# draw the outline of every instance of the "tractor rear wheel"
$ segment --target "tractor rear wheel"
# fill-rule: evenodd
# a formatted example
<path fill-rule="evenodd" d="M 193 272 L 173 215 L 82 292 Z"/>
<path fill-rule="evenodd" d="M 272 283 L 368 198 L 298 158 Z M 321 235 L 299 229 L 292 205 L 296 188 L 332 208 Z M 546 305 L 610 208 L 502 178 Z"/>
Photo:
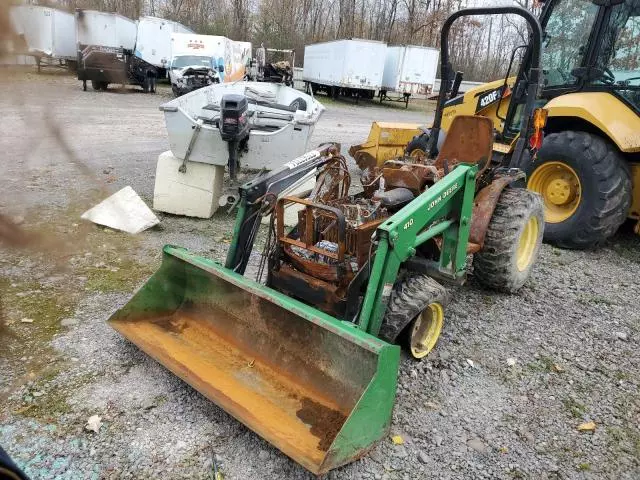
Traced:
<path fill-rule="evenodd" d="M 565 131 L 548 135 L 538 153 L 536 161 L 529 166 L 527 188 L 542 195 L 545 208 L 545 240 L 565 248 L 589 248 L 597 246 L 613 235 L 625 220 L 630 207 L 632 186 L 628 164 L 613 145 L 597 135 L 576 131 Z"/>
<path fill-rule="evenodd" d="M 482 249 L 473 258 L 474 275 L 483 285 L 500 291 L 515 292 L 525 283 L 538 255 L 544 231 L 544 211 L 542 201 L 537 194 L 522 188 L 507 188 L 501 194 L 488 227 Z"/>
<path fill-rule="evenodd" d="M 444 308 L 448 302 L 449 297 L 445 288 L 433 279 L 423 274 L 406 273 L 394 286 L 380 332 L 380 337 L 393 343 L 401 343 L 415 360 L 424 358 L 435 346 L 442 330 L 444 317 Z"/>

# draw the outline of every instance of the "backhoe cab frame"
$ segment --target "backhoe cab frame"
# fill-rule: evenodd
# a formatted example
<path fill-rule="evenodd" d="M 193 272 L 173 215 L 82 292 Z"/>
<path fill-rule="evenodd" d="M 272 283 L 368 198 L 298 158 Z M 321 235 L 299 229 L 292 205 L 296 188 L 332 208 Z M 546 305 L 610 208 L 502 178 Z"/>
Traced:
<path fill-rule="evenodd" d="M 542 88 L 543 74 L 541 67 L 542 35 L 542 28 L 537 18 L 529 11 L 519 7 L 484 7 L 466 9 L 453 13 L 445 22 L 441 31 L 441 74 L 442 80 L 433 123 L 430 132 L 427 154 L 432 158 L 436 156 L 438 148 L 438 141 L 442 127 L 443 114 L 447 104 L 457 92 L 456 86 L 460 84 L 462 78 L 460 72 L 455 72 L 449 59 L 449 34 L 453 23 L 460 17 L 474 15 L 514 14 L 523 18 L 528 24 L 530 36 L 528 51 L 531 60 L 527 69 L 521 68 L 514 91 L 519 93 L 513 96 L 505 120 L 505 126 L 510 124 L 516 114 L 518 105 L 524 104 L 524 110 L 522 116 L 522 121 L 514 150 L 510 157 L 510 165 L 517 168 L 523 164 L 523 159 L 529 159 L 529 152 L 527 146 L 528 139 L 532 136 L 534 128 L 533 118 L 535 110 L 535 103 Z"/>

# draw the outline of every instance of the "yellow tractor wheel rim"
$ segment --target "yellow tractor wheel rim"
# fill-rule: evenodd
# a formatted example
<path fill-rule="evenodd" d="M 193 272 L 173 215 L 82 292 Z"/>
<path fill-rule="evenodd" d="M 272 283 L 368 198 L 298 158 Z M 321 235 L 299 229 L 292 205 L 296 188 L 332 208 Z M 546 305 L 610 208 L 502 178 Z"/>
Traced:
<path fill-rule="evenodd" d="M 556 161 L 544 163 L 534 170 L 530 176 L 527 185 L 528 189 L 540 194 L 543 199 L 545 207 L 545 221 L 548 223 L 559 223 L 565 221 L 573 215 L 579 206 L 581 198 L 581 184 L 578 176 L 575 171 L 569 166 L 562 162 Z"/>
<path fill-rule="evenodd" d="M 444 317 L 444 311 L 442 305 L 436 302 L 429 305 L 416 319 L 411 331 L 410 344 L 410 348 L 412 356 L 417 359 L 425 357 L 435 346 L 442 330 Z"/>
<path fill-rule="evenodd" d="M 520 236 L 516 253 L 516 266 L 519 271 L 524 271 L 531 264 L 536 246 L 539 233 L 539 225 L 537 217 L 531 217 L 527 222 Z"/>
<path fill-rule="evenodd" d="M 423 149 L 419 148 L 415 148 L 409 153 L 409 157 L 416 158 L 426 157 L 426 153 Z"/>

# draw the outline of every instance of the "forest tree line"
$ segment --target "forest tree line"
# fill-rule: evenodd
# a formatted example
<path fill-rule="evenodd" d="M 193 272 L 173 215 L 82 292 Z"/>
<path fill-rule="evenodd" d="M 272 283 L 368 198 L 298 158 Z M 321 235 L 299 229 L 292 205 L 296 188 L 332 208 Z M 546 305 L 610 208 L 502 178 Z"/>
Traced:
<path fill-rule="evenodd" d="M 79 8 L 116 12 L 134 19 L 142 15 L 151 15 L 177 21 L 202 34 L 223 35 L 236 40 L 248 40 L 256 47 L 263 43 L 267 48 L 295 48 L 297 55 L 296 64 L 302 65 L 304 46 L 312 43 L 343 38 L 360 38 L 383 41 L 389 44 L 407 44 L 439 47 L 441 26 L 449 14 L 470 5 L 487 5 L 485 1 L 453 0 L 46 0 L 30 2 L 71 10 Z M 513 49 L 518 45 L 526 43 L 527 33 L 523 23 L 510 16 L 468 17 L 457 21 L 453 27 L 450 39 L 450 52 L 454 68 L 463 71 L 467 80 L 486 81 L 504 75 Z M 535 0 L 513 0 L 538 14 L 540 7 Z M 510 1 L 493 0 L 491 4 L 504 4 Z"/>

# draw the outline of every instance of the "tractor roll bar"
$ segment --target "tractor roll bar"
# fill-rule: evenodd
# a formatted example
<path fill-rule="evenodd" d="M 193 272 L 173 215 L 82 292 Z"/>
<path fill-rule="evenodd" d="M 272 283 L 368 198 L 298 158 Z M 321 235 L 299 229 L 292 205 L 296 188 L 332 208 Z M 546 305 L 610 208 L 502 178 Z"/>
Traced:
<path fill-rule="evenodd" d="M 531 35 L 531 58 L 530 75 L 527 96 L 527 111 L 533 111 L 533 106 L 538 94 L 540 79 L 540 73 L 542 42 L 542 28 L 537 18 L 530 12 L 524 8 L 513 6 L 503 7 L 485 7 L 461 9 L 448 17 L 444 23 L 441 32 L 440 54 L 441 66 L 441 85 L 432 129 L 429 140 L 429 157 L 436 157 L 437 141 L 440 130 L 444 105 L 447 101 L 448 85 L 451 78 L 452 69 L 449 59 L 449 32 L 453 23 L 460 17 L 482 15 L 514 14 L 523 18 L 529 24 Z M 529 116 L 525 115 L 522 131 L 527 132 L 529 125 Z"/>

